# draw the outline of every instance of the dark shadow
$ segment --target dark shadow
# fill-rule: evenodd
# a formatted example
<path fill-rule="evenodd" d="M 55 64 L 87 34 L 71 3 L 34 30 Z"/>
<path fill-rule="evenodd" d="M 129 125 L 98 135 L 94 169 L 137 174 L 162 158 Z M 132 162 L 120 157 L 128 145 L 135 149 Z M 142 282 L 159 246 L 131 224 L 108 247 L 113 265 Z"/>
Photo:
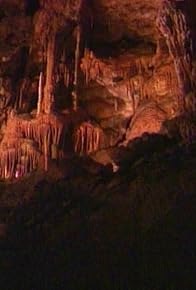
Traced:
<path fill-rule="evenodd" d="M 40 7 L 39 2 L 38 0 L 26 0 L 26 14 L 29 16 L 33 16 L 37 11 Z"/>

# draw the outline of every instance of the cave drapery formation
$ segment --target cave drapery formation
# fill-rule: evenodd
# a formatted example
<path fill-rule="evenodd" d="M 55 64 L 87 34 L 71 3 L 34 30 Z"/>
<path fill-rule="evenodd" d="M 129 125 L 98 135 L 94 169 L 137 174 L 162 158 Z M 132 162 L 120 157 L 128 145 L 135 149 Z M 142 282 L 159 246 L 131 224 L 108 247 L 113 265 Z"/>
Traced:
<path fill-rule="evenodd" d="M 179 1 L 159 0 L 152 4 L 145 0 L 143 8 L 145 13 L 139 12 L 141 8 L 140 1 L 124 1 L 118 6 L 118 0 L 110 2 L 99 0 L 95 1 L 75 0 L 44 0 L 36 1 L 36 10 L 28 12 L 28 1 L 17 1 L 1 0 L 0 29 L 0 37 L 4 43 L 0 50 L 0 124 L 1 128 L 0 155 L 0 175 L 2 179 L 23 176 L 39 167 L 48 170 L 51 160 L 64 160 L 66 154 L 90 155 L 99 150 L 113 146 L 118 146 L 119 142 L 125 146 L 133 139 L 139 137 L 144 133 L 161 133 L 165 120 L 171 120 L 179 117 L 183 119 L 180 132 L 186 143 L 194 139 L 196 130 L 194 125 L 195 105 L 194 56 L 191 35 L 195 33 L 189 27 L 185 10 L 183 5 L 179 6 Z M 124 10 L 133 11 L 119 26 L 118 32 L 114 21 L 121 21 L 117 17 L 123 17 Z M 14 19 L 18 26 L 17 32 L 10 24 Z M 134 28 L 135 19 L 141 22 L 140 26 Z M 18 16 L 13 13 L 17 10 Z"/>
<path fill-rule="evenodd" d="M 192 73 L 192 43 L 190 35 L 190 31 L 187 26 L 186 19 L 184 15 L 181 11 L 177 11 L 170 1 L 164 1 L 163 5 L 158 18 L 158 26 L 163 36 L 165 37 L 170 54 L 173 59 L 174 64 L 178 80 L 179 94 L 179 104 L 181 107 L 182 112 L 187 110 L 195 110 L 195 101 L 193 97 L 192 101 L 191 105 L 189 100 L 187 100 L 188 94 L 194 92 L 194 81 Z"/>

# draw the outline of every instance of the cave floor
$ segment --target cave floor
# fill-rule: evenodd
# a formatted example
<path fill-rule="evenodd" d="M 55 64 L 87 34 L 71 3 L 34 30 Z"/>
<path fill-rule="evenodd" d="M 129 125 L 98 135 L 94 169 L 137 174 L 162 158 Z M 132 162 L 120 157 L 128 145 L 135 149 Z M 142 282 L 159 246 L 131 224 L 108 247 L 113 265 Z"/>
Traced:
<path fill-rule="evenodd" d="M 194 283 L 196 244 L 196 236 L 195 232 L 196 218 L 195 173 L 196 149 L 194 145 L 189 150 L 176 148 L 171 154 L 157 154 L 137 161 L 133 166 L 127 161 L 116 174 L 105 168 L 93 174 L 86 166 L 77 169 L 72 176 L 66 177 L 58 176 L 54 177 L 53 173 L 36 172 L 20 181 L 15 183 L 1 183 L 0 210 L 1 225 L 6 225 L 0 243 L 0 263 L 1 273 L 0 284 L 3 289 L 128 289 L 194 289 Z M 6 195 L 7 207 L 2 206 Z"/>

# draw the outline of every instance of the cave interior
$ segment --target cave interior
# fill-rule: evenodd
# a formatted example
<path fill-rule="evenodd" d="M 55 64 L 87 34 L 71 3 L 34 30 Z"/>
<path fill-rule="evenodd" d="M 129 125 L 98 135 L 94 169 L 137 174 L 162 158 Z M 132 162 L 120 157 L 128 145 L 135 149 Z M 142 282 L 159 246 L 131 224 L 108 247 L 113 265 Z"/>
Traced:
<path fill-rule="evenodd" d="M 4 277 L 2 289 L 21 290 L 21 281 L 26 284 L 25 290 L 36 289 L 86 289 L 146 289 L 173 290 L 194 289 L 196 242 L 195 231 L 196 219 L 195 180 L 196 142 L 196 97 L 195 93 L 196 59 L 195 50 L 196 24 L 195 20 L 196 4 L 194 0 L 52 0 L 0 0 L 0 269 Z M 70 282 L 73 287 L 65 288 Z"/>

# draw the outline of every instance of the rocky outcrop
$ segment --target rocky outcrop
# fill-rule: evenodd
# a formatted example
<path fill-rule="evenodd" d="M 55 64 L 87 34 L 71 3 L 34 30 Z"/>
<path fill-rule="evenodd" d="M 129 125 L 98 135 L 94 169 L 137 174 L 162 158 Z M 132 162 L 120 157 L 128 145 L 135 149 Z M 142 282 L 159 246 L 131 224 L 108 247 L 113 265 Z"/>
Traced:
<path fill-rule="evenodd" d="M 166 119 L 166 114 L 161 108 L 156 105 L 158 104 L 151 102 L 147 102 L 147 103 L 140 106 L 136 111 L 133 118 L 132 119 L 128 129 L 126 133 L 126 137 L 125 144 L 128 143 L 126 142 L 135 138 L 140 137 L 145 133 L 153 134 L 154 133 L 161 133 L 162 125 L 163 123 Z"/>

